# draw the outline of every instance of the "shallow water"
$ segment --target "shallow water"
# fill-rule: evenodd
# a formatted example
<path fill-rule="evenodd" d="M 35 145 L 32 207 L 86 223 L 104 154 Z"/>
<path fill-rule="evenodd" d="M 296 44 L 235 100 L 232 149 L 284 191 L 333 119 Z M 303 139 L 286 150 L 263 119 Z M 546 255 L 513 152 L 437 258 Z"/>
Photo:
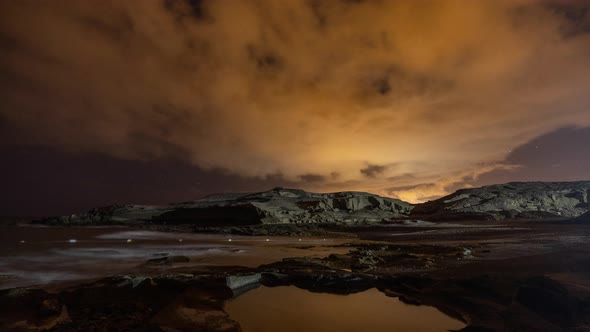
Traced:
<path fill-rule="evenodd" d="M 345 253 L 350 249 L 330 247 L 342 241 L 309 237 L 296 238 L 288 237 L 250 237 L 208 234 L 159 232 L 116 227 L 21 227 L 9 226 L 0 228 L 0 288 L 7 288 L 19 286 L 42 285 L 57 282 L 81 280 L 116 274 L 136 271 L 146 260 L 164 256 L 184 255 L 191 258 L 191 262 L 169 266 L 160 266 L 155 269 L 212 265 L 233 265 L 253 267 L 281 260 L 282 258 L 307 255 L 320 257 L 335 253 Z M 314 246 L 310 249 L 300 249 L 299 246 Z"/>
<path fill-rule="evenodd" d="M 464 323 L 449 317 L 433 307 L 408 305 L 395 298 L 388 297 L 374 288 L 363 292 L 347 295 L 339 295 L 319 293 L 314 293 L 291 286 L 283 287 L 259 287 L 227 302 L 224 308 L 231 318 L 239 322 L 244 332 L 274 332 L 279 331 L 286 332 L 297 331 L 348 332 L 367 331 L 376 332 L 405 331 L 422 332 L 447 331 L 465 327 Z"/>

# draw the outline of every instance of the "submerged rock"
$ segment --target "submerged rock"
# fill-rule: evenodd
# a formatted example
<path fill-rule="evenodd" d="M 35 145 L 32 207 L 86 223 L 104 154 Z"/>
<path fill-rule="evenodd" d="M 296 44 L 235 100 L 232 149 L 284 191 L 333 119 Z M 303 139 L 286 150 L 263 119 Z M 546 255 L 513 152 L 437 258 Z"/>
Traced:
<path fill-rule="evenodd" d="M 235 275 L 226 277 L 226 284 L 230 289 L 235 290 L 250 285 L 259 283 L 261 279 L 261 274 L 255 273 L 256 274 L 251 274 Z"/>
<path fill-rule="evenodd" d="M 185 263 L 190 262 L 190 258 L 186 256 L 167 256 L 165 257 L 150 259 L 144 264 L 149 265 L 167 265 L 177 263 Z"/>

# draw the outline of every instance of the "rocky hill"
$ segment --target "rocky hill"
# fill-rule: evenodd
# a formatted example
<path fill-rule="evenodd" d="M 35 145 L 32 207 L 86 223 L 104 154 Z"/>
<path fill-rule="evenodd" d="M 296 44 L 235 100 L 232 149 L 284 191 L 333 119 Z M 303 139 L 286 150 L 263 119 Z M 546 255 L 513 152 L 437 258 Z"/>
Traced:
<path fill-rule="evenodd" d="M 459 190 L 448 196 L 429 202 L 415 205 L 396 199 L 383 197 L 364 192 L 312 193 L 297 189 L 276 188 L 269 191 L 254 193 L 215 194 L 198 200 L 160 206 L 128 205 L 99 208 L 83 213 L 45 219 L 38 222 L 49 224 L 75 224 L 79 225 L 94 224 L 188 224 L 205 227 L 222 226 L 237 226 L 267 224 L 373 224 L 396 219 L 418 219 L 435 221 L 454 220 L 496 220 L 570 218 L 578 217 L 590 211 L 590 181 L 578 182 L 518 182 Z"/>
<path fill-rule="evenodd" d="M 460 219 L 483 220 L 526 219 L 558 218 L 565 217 L 571 218 L 580 216 L 590 210 L 590 181 L 581 181 L 577 182 L 514 182 L 505 184 L 485 186 L 478 188 L 461 189 L 452 194 L 433 201 L 417 205 L 411 213 L 411 217 L 433 220 L 456 220 Z"/>
<path fill-rule="evenodd" d="M 45 219 L 39 222 L 50 224 L 141 224 L 145 223 L 162 224 L 193 224 L 201 226 L 228 226 L 266 224 L 332 223 L 353 224 L 377 223 L 386 220 L 409 216 L 413 205 L 397 199 L 387 198 L 363 192 L 343 192 L 323 194 L 306 192 L 296 189 L 276 188 L 266 192 L 239 194 L 215 194 L 199 200 L 162 206 L 148 206 L 136 205 L 114 206 L 94 209 L 85 213 Z"/>

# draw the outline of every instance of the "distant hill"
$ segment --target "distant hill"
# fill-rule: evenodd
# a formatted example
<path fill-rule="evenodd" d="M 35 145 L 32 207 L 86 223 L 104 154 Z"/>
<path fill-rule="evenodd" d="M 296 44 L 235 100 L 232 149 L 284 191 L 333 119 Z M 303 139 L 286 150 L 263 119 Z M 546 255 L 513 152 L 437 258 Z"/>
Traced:
<path fill-rule="evenodd" d="M 343 192 L 322 194 L 312 193 L 297 189 L 275 188 L 266 192 L 239 194 L 217 194 L 193 201 L 161 206 L 148 206 L 136 205 L 114 206 L 94 209 L 85 213 L 45 219 L 38 222 L 50 224 L 132 224 L 143 223 L 166 224 L 194 224 L 202 226 L 212 226 L 266 224 L 333 223 L 354 224 L 375 223 L 408 216 L 414 205 L 400 200 L 362 192 Z"/>
<path fill-rule="evenodd" d="M 417 205 L 412 212 L 412 216 L 435 220 L 458 219 L 481 219 L 488 220 L 521 219 L 570 218 L 579 216 L 590 210 L 590 181 L 580 181 L 576 182 L 516 182 L 472 188 L 458 190 L 452 194 L 433 201 Z"/>
<path fill-rule="evenodd" d="M 452 194 L 436 200 L 415 205 L 399 200 L 361 192 L 313 193 L 297 189 L 275 188 L 265 192 L 216 194 L 198 200 L 159 206 L 125 205 L 96 208 L 83 213 L 43 219 L 38 223 L 67 225 L 120 224 L 192 224 L 200 226 L 229 226 L 267 224 L 297 224 L 320 223 L 351 224 L 374 224 L 399 219 L 420 219 L 436 221 L 449 220 L 497 220 L 565 218 L 579 217 L 590 210 L 590 180 L 577 182 L 518 182 L 457 190 Z"/>

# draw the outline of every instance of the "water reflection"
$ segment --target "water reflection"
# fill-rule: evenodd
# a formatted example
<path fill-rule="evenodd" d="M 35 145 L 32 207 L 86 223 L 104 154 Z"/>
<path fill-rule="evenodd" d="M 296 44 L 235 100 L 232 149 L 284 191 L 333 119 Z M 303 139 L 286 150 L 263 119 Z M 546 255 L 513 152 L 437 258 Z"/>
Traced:
<path fill-rule="evenodd" d="M 395 298 L 387 297 L 376 289 L 372 289 L 359 293 L 348 295 L 339 295 L 319 293 L 314 293 L 291 286 L 287 287 L 261 287 L 254 289 L 227 302 L 225 306 L 225 310 L 231 318 L 239 322 L 244 332 L 273 332 L 280 331 L 284 332 L 299 331 L 346 332 L 369 331 L 374 332 L 389 331 L 439 332 L 464 328 L 464 323 L 449 317 L 433 307 L 408 305 Z"/>

